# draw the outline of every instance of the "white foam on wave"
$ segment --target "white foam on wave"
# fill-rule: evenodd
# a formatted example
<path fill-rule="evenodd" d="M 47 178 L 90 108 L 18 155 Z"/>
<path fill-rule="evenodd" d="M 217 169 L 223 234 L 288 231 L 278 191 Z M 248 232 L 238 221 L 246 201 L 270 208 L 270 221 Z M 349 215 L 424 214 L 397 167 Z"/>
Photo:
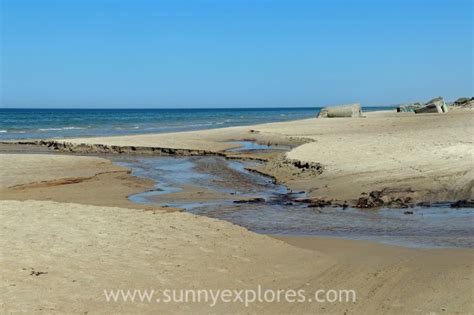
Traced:
<path fill-rule="evenodd" d="M 0 130 L 0 133 L 6 133 L 8 131 L 6 130 Z"/>
<path fill-rule="evenodd" d="M 64 127 L 60 128 L 41 128 L 37 130 L 44 132 L 45 131 L 53 131 L 70 130 L 80 130 L 85 129 L 87 128 L 79 127 Z"/>

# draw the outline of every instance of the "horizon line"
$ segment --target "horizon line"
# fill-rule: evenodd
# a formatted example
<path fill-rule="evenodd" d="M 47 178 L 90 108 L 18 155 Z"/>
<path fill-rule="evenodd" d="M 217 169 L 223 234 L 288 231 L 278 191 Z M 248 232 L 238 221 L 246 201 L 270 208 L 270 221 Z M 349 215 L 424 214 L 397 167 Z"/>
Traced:
<path fill-rule="evenodd" d="M 303 109 L 320 108 L 334 106 L 338 105 L 327 105 L 325 106 L 305 106 L 287 107 L 283 106 L 271 107 L 267 106 L 261 107 L 180 107 L 176 108 L 166 107 L 140 107 L 136 108 L 128 107 L 1 107 L 0 105 L 0 110 L 9 109 L 21 109 L 30 110 L 47 109 L 47 110 L 56 109 L 83 110 L 117 110 L 121 109 L 126 110 L 148 110 L 152 109 L 175 110 L 192 110 L 215 109 L 219 109 L 223 110 L 228 109 L 230 110 L 235 109 Z M 370 105 L 362 106 L 362 108 L 373 107 L 394 107 L 398 105 Z"/>

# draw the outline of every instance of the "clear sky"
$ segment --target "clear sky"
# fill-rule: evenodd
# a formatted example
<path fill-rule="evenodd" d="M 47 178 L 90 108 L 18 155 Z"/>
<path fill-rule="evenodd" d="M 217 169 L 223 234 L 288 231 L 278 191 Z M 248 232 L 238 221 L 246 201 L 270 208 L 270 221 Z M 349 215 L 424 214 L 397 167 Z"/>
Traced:
<path fill-rule="evenodd" d="M 177 0 L 173 1 L 129 0 L 60 0 L 54 1 L 32 0 L 1 0 L 1 88 L 0 107 L 232 107 L 317 106 L 358 101 L 365 105 L 383 105 L 429 99 L 440 95 L 449 100 L 473 94 L 473 0 L 327 0 L 313 1 Z"/>

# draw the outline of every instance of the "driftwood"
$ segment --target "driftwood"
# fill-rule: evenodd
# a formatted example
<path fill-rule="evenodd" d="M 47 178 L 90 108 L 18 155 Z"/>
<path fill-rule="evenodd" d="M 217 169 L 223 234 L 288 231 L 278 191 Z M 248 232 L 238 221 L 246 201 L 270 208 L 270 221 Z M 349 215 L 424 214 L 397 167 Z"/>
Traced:
<path fill-rule="evenodd" d="M 362 115 L 362 110 L 360 104 L 356 103 L 357 104 L 338 105 L 340 106 L 325 107 L 319 112 L 318 117 L 319 118 L 329 118 L 352 117 L 361 117 Z"/>

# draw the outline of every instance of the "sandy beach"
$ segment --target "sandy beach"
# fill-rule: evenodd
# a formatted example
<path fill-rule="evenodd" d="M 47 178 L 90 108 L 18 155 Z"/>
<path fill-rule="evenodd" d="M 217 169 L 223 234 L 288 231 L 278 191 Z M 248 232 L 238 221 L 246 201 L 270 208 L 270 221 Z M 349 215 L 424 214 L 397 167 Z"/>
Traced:
<path fill-rule="evenodd" d="M 418 315 L 474 314 L 474 169 L 473 0 L 310 1 L 299 0 L 203 1 L 96 0 L 92 1 L 0 0 L 0 315 L 185 314 L 227 314 Z"/>
<path fill-rule="evenodd" d="M 41 201 L 0 201 L 2 223 L 1 244 L 5 254 L 1 261 L 2 266 L 1 283 L 2 309 L 8 312 L 67 313 L 219 313 L 225 312 L 246 313 L 315 313 L 338 314 L 349 313 L 362 314 L 451 313 L 466 313 L 472 310 L 472 250 L 414 250 L 361 242 L 330 239 L 285 239 L 286 242 L 253 233 L 231 224 L 185 213 L 155 214 L 149 211 Z M 308 299 L 318 290 L 331 290 L 348 289 L 357 291 L 357 302 L 344 303 L 253 303 L 247 308 L 241 303 L 218 303 L 211 308 L 208 303 L 107 302 L 103 290 L 122 289 L 158 290 L 175 289 L 256 289 L 259 285 L 266 289 L 303 289 Z"/>
<path fill-rule="evenodd" d="M 132 176 L 127 168 L 113 165 L 107 157 L 78 156 L 87 153 L 186 155 L 205 154 L 227 155 L 231 158 L 260 158 L 268 163 L 259 169 L 294 189 L 307 190 L 312 198 L 354 203 L 366 193 L 377 190 L 388 192 L 388 198 L 412 198 L 410 202 L 472 199 L 473 189 L 472 156 L 472 111 L 459 114 L 413 116 L 409 114 L 369 113 L 366 118 L 355 119 L 309 120 L 193 132 L 100 138 L 68 139 L 43 142 L 63 154 L 0 153 L 1 175 L 0 190 L 1 254 L 1 309 L 8 312 L 75 313 L 257 313 L 389 314 L 464 313 L 473 312 L 472 291 L 474 252 L 470 249 L 417 249 L 378 244 L 370 242 L 317 237 L 273 237 L 257 234 L 230 223 L 161 207 L 135 204 L 127 196 L 154 188 L 152 181 Z M 253 289 L 260 285 L 267 289 L 303 289 L 308 300 L 317 290 L 355 290 L 358 301 L 339 303 L 252 303 L 247 307 L 241 303 L 218 303 L 211 308 L 208 303 L 107 302 L 103 291 L 110 289 L 153 289 L 161 292 L 167 289 Z M 251 140 L 263 143 L 284 144 L 294 147 L 289 152 L 272 154 L 225 152 L 239 140 Z"/>

